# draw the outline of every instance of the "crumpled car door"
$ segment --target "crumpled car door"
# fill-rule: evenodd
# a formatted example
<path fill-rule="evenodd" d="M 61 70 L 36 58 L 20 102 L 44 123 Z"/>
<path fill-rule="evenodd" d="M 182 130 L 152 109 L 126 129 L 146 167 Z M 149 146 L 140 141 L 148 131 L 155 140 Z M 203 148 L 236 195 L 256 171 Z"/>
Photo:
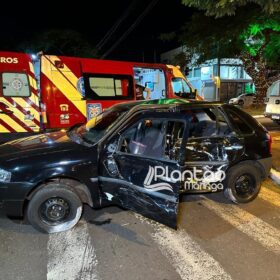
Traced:
<path fill-rule="evenodd" d="M 99 180 L 102 191 L 106 199 L 112 203 L 134 211 L 144 216 L 152 219 L 173 228 L 176 228 L 177 216 L 177 211 L 179 200 L 179 193 L 181 186 L 181 182 L 169 176 L 173 172 L 181 172 L 182 168 L 176 160 L 153 158 L 143 155 L 135 154 L 131 154 L 118 150 L 119 144 L 119 140 L 117 136 L 115 140 L 107 144 L 103 150 L 103 154 L 100 159 L 101 163 Z"/>

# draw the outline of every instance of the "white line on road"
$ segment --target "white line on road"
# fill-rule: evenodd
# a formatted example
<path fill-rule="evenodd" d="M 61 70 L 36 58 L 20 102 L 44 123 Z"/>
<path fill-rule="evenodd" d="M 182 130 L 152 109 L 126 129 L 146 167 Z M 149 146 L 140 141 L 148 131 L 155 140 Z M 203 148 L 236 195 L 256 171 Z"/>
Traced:
<path fill-rule="evenodd" d="M 259 195 L 260 198 L 278 207 L 280 207 L 280 195 L 276 192 L 270 190 L 264 187 L 262 187 L 260 192 Z"/>
<path fill-rule="evenodd" d="M 209 199 L 204 196 L 200 196 L 205 199 L 201 201 L 202 205 L 215 213 L 220 217 L 226 221 L 245 234 L 249 236 L 254 240 L 258 242 L 271 251 L 277 254 L 280 254 L 280 231 L 276 228 L 272 226 L 255 216 L 244 210 L 243 210 L 236 205 L 228 204 L 223 204 L 213 201 Z"/>
<path fill-rule="evenodd" d="M 202 280 L 228 280 L 232 278 L 230 276 L 214 258 L 200 247 L 198 243 L 194 241 L 188 233 L 183 230 L 176 231 L 166 227 L 158 223 L 154 222 L 151 223 L 148 219 L 144 218 L 139 215 L 136 215 L 137 218 L 152 225 L 155 231 L 152 235 L 154 240 L 158 245 L 162 253 L 174 267 L 183 280 Z"/>
<path fill-rule="evenodd" d="M 213 257 L 203 250 L 201 248 L 185 231 L 181 230 L 176 232 L 165 227 L 161 227 L 163 228 L 157 230 L 153 236 L 154 240 L 158 243 L 161 251 L 168 259 L 172 264 L 183 280 L 191 279 L 195 280 L 202 279 L 206 280 L 209 279 L 231 279 L 230 275 L 228 275 L 220 265 Z"/>
<path fill-rule="evenodd" d="M 276 170 L 272 168 L 270 171 L 270 175 L 271 179 L 275 181 L 279 186 L 280 184 L 280 172 L 279 172 Z"/>
<path fill-rule="evenodd" d="M 94 248 L 91 243 L 86 222 L 80 222 L 77 226 L 72 229 L 65 232 L 52 234 L 49 236 L 48 247 L 48 267 L 47 280 L 74 280 L 78 279 L 87 280 L 97 280 L 97 260 Z"/>

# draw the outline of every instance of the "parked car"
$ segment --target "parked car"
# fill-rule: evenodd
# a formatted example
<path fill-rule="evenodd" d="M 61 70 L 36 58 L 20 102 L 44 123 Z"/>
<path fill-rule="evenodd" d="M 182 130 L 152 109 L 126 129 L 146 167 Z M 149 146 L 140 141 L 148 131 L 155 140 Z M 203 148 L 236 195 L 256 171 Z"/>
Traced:
<path fill-rule="evenodd" d="M 0 200 L 8 216 L 25 216 L 36 229 L 48 233 L 64 231 L 74 227 L 81 217 L 84 203 L 96 208 L 110 205 L 117 205 L 129 209 L 176 229 L 177 208 L 180 194 L 223 190 L 226 197 L 236 203 L 243 203 L 251 201 L 257 196 L 261 186 L 261 180 L 268 175 L 271 165 L 271 140 L 267 131 L 253 118 L 241 110 L 231 105 L 168 99 L 159 101 L 137 102 L 116 105 L 84 124 L 75 126 L 68 130 L 38 135 L 9 142 L 0 146 Z"/>
<path fill-rule="evenodd" d="M 265 112 L 265 116 L 270 118 L 275 122 L 279 124 L 280 124 L 280 80 L 277 81 L 272 84 L 272 85 L 268 90 L 267 95 Z"/>
<path fill-rule="evenodd" d="M 242 94 L 236 97 L 229 100 L 229 104 L 238 105 L 244 107 L 248 107 L 255 103 L 255 98 L 256 100 L 255 94 L 249 93 L 251 94 Z"/>

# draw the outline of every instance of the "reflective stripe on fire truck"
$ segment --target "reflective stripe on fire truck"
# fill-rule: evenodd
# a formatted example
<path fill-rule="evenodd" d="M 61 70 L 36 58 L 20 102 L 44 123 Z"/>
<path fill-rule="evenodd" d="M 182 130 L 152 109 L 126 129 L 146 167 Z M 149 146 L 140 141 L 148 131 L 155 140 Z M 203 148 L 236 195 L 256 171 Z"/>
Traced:
<path fill-rule="evenodd" d="M 12 132 L 15 130 L 12 128 L 7 124 L 0 118 L 0 133 L 7 133 Z"/>
<path fill-rule="evenodd" d="M 29 76 L 29 80 L 31 87 L 33 87 L 36 91 L 37 93 L 37 83 L 35 77 L 34 68 L 32 63 L 30 61 L 29 63 L 29 67 L 30 71 L 32 74 L 31 76 L 29 73 L 28 78 Z"/>
<path fill-rule="evenodd" d="M 8 106 L 7 110 L 11 113 L 1 113 L 0 126 L 0 133 L 19 132 L 38 132 L 40 129 L 40 111 L 38 102 L 37 89 L 37 85 L 34 74 L 34 69 L 32 63 L 29 63 L 29 70 L 27 74 L 29 79 L 30 85 L 30 90 L 31 94 L 30 97 L 15 97 L 17 98 L 9 97 L 4 97 L 0 98 L 0 101 Z"/>
<path fill-rule="evenodd" d="M 32 131 L 31 129 L 27 129 L 25 125 L 16 115 L 16 113 L 14 114 L 5 115 L 7 114 L 1 114 L 2 125 L 6 127 L 7 130 L 9 128 L 10 133 L 11 132 L 25 132 Z M 6 131 L 0 131 L 1 133 Z"/>
<path fill-rule="evenodd" d="M 10 98 L 6 98 L 7 103 L 9 102 L 11 109 L 17 109 L 16 114 L 17 116 L 21 116 L 21 119 L 25 120 L 25 118 L 28 114 L 28 111 L 34 116 L 33 123 L 32 122 L 28 123 L 28 126 L 40 126 L 40 117 L 39 112 L 38 112 L 31 107 L 28 102 L 23 98 L 18 98 L 14 99 Z M 20 111 L 22 114 L 22 115 L 18 112 Z"/>
<path fill-rule="evenodd" d="M 76 86 L 78 81 L 78 78 L 63 62 L 64 68 L 63 72 L 59 69 L 55 67 L 55 61 L 61 61 L 60 57 L 54 56 L 42 56 L 41 66 L 41 70 L 44 75 L 48 78 L 71 103 L 86 117 L 86 107 L 84 103 L 76 98 L 81 96 Z M 67 72 L 67 76 L 68 77 L 63 73 Z M 56 71 L 52 71 L 53 68 Z"/>
<path fill-rule="evenodd" d="M 11 132 L 26 132 L 39 131 L 40 127 L 40 119 L 39 112 L 33 108 L 29 108 L 29 103 L 22 98 L 0 98 L 0 101 L 8 106 L 8 110 L 13 113 L 7 114 L 1 113 L 1 120 L 2 120 L 0 129 L 0 133 L 6 132 L 7 128 Z M 28 110 L 34 119 L 32 120 L 27 120 L 26 117 L 28 114 Z"/>

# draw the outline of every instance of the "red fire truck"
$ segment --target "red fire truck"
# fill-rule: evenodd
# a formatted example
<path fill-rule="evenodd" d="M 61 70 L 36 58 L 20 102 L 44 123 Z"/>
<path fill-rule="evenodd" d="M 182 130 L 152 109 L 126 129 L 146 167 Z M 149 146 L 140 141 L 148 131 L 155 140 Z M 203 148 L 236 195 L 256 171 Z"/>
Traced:
<path fill-rule="evenodd" d="M 51 129 L 67 128 L 77 123 L 82 123 L 98 114 L 103 110 L 117 103 L 136 100 L 136 83 L 150 89 L 150 99 L 175 98 L 183 95 L 187 98 L 199 99 L 195 91 L 178 68 L 170 65 L 116 61 L 46 55 L 42 54 L 36 57 L 24 53 L 0 52 L 0 142 L 14 138 L 15 132 L 17 137 L 27 134 L 39 132 Z"/>

